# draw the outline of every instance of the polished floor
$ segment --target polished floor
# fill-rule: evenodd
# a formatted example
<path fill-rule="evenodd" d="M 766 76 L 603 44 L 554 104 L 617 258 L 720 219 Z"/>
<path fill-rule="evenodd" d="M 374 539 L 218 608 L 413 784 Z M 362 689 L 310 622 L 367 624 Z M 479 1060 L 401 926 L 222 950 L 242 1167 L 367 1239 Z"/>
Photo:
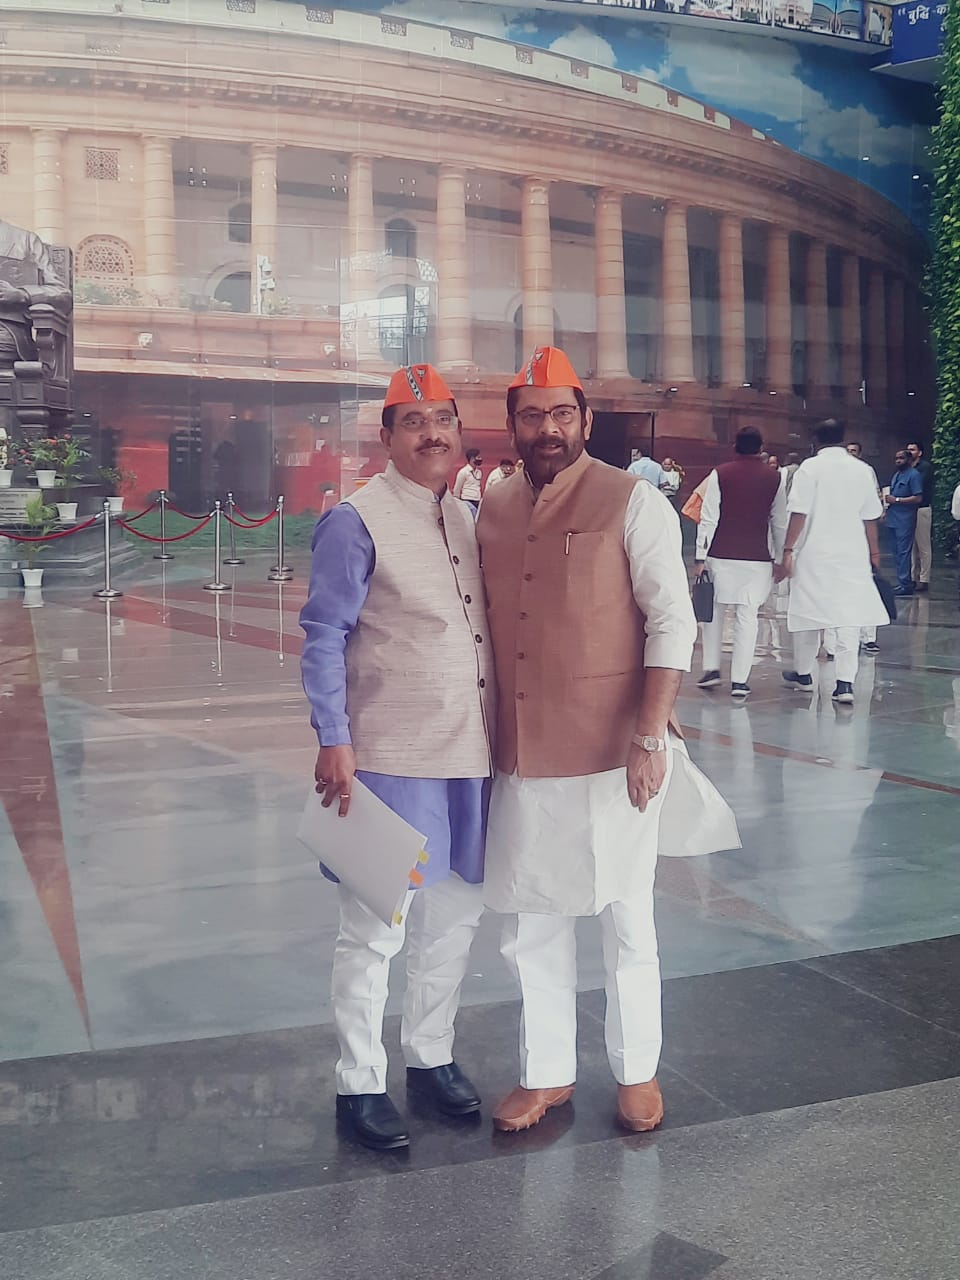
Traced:
<path fill-rule="evenodd" d="M 328 973 L 335 929 L 335 897 L 293 835 L 315 755 L 298 680 L 299 612 L 307 565 L 284 588 L 266 583 L 268 560 L 251 555 L 225 597 L 203 592 L 206 566 L 184 555 L 164 569 L 150 561 L 123 581 L 124 598 L 107 606 L 82 589 L 48 589 L 26 609 L 21 592 L 0 593 L 0 1269 L 3 1280 L 289 1279 L 306 1276 L 470 1276 L 632 1280 L 954 1277 L 960 1273 L 960 1186 L 954 1172 L 960 1092 L 960 632 L 955 569 L 942 568 L 932 596 L 915 598 L 880 636 L 881 655 L 863 660 L 854 709 L 832 706 L 833 667 L 824 659 L 812 700 L 781 687 L 785 629 L 765 618 L 748 705 L 685 684 L 679 710 L 694 756 L 736 808 L 745 848 L 710 858 L 660 862 L 658 912 L 665 977 L 667 1127 L 655 1137 L 620 1137 L 600 1041 L 599 942 L 591 920 L 581 927 L 582 1072 L 575 1101 L 533 1132 L 512 1138 L 411 1112 L 415 1142 L 409 1157 L 375 1156 L 340 1142 L 333 1128 Z M 490 1103 L 516 1079 L 516 993 L 497 953 L 497 921 L 486 918 L 474 952 L 457 1052 Z"/>

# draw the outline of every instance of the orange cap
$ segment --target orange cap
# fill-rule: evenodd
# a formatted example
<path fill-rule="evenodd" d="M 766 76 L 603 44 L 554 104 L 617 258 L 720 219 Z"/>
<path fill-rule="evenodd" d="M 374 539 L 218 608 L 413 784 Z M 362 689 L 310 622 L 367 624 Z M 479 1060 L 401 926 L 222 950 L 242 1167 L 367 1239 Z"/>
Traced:
<path fill-rule="evenodd" d="M 583 390 L 582 385 L 569 359 L 563 350 L 555 346 L 537 347 L 530 359 L 521 369 L 512 383 L 510 389 L 527 386 L 544 387 L 570 387 Z"/>
<path fill-rule="evenodd" d="M 400 368 L 392 377 L 384 399 L 384 408 L 400 404 L 413 404 L 429 401 L 455 400 L 453 395 L 442 376 L 430 364 L 418 364 Z"/>

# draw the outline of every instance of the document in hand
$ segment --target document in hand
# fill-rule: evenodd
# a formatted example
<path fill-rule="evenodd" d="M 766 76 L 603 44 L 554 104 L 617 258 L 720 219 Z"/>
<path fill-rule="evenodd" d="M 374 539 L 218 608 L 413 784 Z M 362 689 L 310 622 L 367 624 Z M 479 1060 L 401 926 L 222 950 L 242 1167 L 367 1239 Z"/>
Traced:
<path fill-rule="evenodd" d="M 742 847 L 736 820 L 732 810 L 711 782 L 687 755 L 685 747 L 674 749 L 671 776 L 660 814 L 659 854 L 666 857 L 680 857 L 697 856 Z"/>
<path fill-rule="evenodd" d="M 323 808 L 321 795 L 311 788 L 297 834 L 298 839 L 362 902 L 388 925 L 402 923 L 407 890 L 422 882 L 421 868 L 429 858 L 424 850 L 425 836 L 415 830 L 358 780 L 354 780 L 348 816 L 339 817 L 337 806 Z"/>

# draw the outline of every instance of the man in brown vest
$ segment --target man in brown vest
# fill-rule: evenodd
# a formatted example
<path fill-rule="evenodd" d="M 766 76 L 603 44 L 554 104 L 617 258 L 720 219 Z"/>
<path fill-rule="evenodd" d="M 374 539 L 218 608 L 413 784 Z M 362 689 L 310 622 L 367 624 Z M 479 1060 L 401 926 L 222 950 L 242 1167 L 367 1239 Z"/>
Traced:
<path fill-rule="evenodd" d="M 734 643 L 731 670 L 731 696 L 742 701 L 751 691 L 748 682 L 755 655 L 759 610 L 773 588 L 773 561 L 781 558 L 787 522 L 786 485 L 783 473 L 761 462 L 762 436 L 754 427 L 743 427 L 735 437 L 735 459 L 718 467 L 708 476 L 697 537 L 696 557 L 700 576 L 709 568 L 715 585 L 714 620 L 703 625 L 703 673 L 697 687 L 710 690 L 721 683 L 720 665 L 726 606 L 735 608 Z"/>
<path fill-rule="evenodd" d="M 660 1123 L 664 1109 L 655 1077 L 661 1045 L 660 980 L 653 910 L 653 886 L 660 812 L 673 758 L 667 731 L 683 670 L 689 670 L 696 631 L 682 558 L 679 521 L 655 486 L 592 459 L 584 452 L 593 421 L 579 380 L 563 351 L 547 346 L 536 351 L 507 393 L 507 428 L 524 470 L 489 491 L 481 508 L 478 530 L 500 695 L 495 781 L 487 845 L 484 900 L 492 909 L 509 914 L 501 950 L 521 984 L 521 1083 L 495 1110 L 494 1124 L 506 1132 L 528 1128 L 572 1096 L 576 1074 L 576 916 L 600 915 L 603 934 L 607 1000 L 606 1041 L 609 1063 L 619 1086 L 619 1119 L 631 1131 L 652 1129 Z"/>

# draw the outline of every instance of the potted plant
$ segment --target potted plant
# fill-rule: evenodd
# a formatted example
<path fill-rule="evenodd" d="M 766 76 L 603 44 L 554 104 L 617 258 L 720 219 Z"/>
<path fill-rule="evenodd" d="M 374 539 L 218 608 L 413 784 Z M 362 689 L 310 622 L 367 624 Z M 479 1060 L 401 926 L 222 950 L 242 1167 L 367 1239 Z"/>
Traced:
<path fill-rule="evenodd" d="M 35 441 L 30 445 L 39 489 L 53 488 L 58 473 L 62 474 L 67 486 L 75 482 L 81 469 L 81 463 L 91 455 L 69 434 L 61 437 L 42 438 Z"/>
<path fill-rule="evenodd" d="M 5 434 L 0 440 L 0 487 L 11 487 L 14 470 L 19 463 L 30 463 L 30 453 L 23 443 L 12 439 L 9 434 Z"/>
<path fill-rule="evenodd" d="M 57 523 L 57 515 L 54 508 L 44 503 L 42 496 L 38 495 L 27 500 L 22 524 L 26 526 L 31 537 L 43 537 L 50 533 Z M 36 566 L 36 561 L 46 548 L 46 544 L 41 542 L 29 542 L 21 544 L 27 565 L 20 567 L 24 588 L 37 588 L 42 584 L 43 569 Z"/>
<path fill-rule="evenodd" d="M 110 505 L 110 515 L 118 515 L 122 513 L 124 501 L 122 491 L 131 487 L 136 481 L 137 477 L 135 473 L 115 467 L 104 467 L 99 470 L 98 474 L 102 483 L 108 491 L 107 500 Z"/>

